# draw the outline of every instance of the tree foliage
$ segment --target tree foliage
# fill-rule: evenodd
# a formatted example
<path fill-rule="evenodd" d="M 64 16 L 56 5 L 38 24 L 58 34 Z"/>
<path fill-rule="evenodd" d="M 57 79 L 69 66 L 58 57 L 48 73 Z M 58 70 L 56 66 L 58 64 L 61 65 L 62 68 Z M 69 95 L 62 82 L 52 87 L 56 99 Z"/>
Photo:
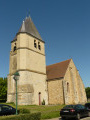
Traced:
<path fill-rule="evenodd" d="M 7 97 L 7 78 L 0 78 L 0 101 L 6 101 Z"/>
<path fill-rule="evenodd" d="M 90 98 L 90 87 L 86 87 L 88 88 L 85 88 L 87 98 Z"/>

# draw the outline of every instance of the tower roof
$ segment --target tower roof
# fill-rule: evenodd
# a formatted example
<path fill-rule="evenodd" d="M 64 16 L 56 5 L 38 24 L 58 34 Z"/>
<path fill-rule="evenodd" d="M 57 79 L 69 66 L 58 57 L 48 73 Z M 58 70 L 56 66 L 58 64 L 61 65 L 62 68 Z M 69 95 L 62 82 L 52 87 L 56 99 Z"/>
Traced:
<path fill-rule="evenodd" d="M 17 34 L 20 33 L 27 33 L 41 40 L 42 40 L 42 39 L 34 24 L 31 19 L 30 16 L 28 18 L 27 16 L 24 22 L 23 20 L 23 22 L 20 29 L 19 30 Z"/>
<path fill-rule="evenodd" d="M 59 63 L 54 64 L 47 66 L 46 67 L 47 80 L 55 79 L 56 78 L 60 78 L 64 77 L 65 74 L 68 66 L 71 60 L 70 58 L 69 60 L 63 61 Z"/>

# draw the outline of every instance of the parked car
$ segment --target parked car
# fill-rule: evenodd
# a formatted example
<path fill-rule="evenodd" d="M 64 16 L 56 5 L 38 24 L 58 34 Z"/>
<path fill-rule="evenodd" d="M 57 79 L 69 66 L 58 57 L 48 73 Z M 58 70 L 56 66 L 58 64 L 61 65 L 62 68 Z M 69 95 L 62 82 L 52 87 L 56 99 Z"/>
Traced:
<path fill-rule="evenodd" d="M 62 110 L 61 108 L 60 115 L 62 118 L 62 120 L 65 120 L 67 118 L 75 118 L 76 120 L 80 120 L 81 117 L 89 116 L 90 118 L 90 110 L 88 109 L 84 106 L 80 104 L 76 104 L 78 105 L 66 105 Z"/>
<path fill-rule="evenodd" d="M 2 104 L 0 104 L 0 116 L 5 115 L 11 115 L 16 113 L 16 109 L 8 105 Z"/>
<path fill-rule="evenodd" d="M 90 103 L 86 103 L 85 106 L 86 107 L 90 110 Z"/>

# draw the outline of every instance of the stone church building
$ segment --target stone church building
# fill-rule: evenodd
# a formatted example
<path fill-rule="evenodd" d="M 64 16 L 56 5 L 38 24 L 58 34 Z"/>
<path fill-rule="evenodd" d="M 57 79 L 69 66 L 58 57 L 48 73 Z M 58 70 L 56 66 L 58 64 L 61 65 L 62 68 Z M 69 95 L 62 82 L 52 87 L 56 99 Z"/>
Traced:
<path fill-rule="evenodd" d="M 13 41 L 11 41 L 10 61 L 10 62 L 8 78 L 8 87 L 7 98 L 7 102 L 15 102 L 16 100 L 16 93 L 15 89 L 16 87 L 15 85 L 14 74 L 17 70 L 18 71 L 20 75 L 19 79 L 17 82 L 18 100 L 18 104 L 21 105 L 31 105 L 35 104 L 37 105 L 41 105 L 43 100 L 45 100 L 45 104 L 68 104 L 85 103 L 87 100 L 84 85 L 80 76 L 74 64 L 72 59 L 67 60 L 62 62 L 47 66 L 46 67 L 45 54 L 45 49 L 44 45 L 45 43 L 42 39 L 35 26 L 30 17 L 27 17 L 23 22 Z"/>

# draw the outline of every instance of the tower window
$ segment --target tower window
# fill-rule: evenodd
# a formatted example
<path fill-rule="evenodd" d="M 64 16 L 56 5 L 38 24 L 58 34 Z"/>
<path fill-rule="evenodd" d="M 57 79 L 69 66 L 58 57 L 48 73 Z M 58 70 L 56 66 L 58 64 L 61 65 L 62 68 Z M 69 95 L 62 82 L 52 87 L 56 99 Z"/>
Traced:
<path fill-rule="evenodd" d="M 13 49 L 13 52 L 16 51 L 17 47 L 16 49 L 16 42 Z"/>
<path fill-rule="evenodd" d="M 38 44 L 38 49 L 41 50 L 41 46 L 39 41 Z"/>
<path fill-rule="evenodd" d="M 34 47 L 37 48 L 36 40 L 34 40 Z"/>

